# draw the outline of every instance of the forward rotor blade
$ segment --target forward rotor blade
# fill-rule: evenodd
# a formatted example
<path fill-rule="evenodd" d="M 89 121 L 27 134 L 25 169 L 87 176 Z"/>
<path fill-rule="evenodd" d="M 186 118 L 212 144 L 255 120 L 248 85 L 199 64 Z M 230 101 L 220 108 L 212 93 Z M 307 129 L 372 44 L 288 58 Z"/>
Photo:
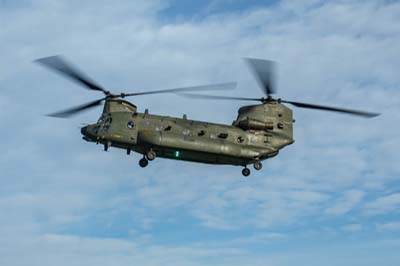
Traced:
<path fill-rule="evenodd" d="M 230 90 L 235 88 L 237 83 L 235 82 L 227 82 L 229 83 L 225 83 L 206 85 L 187 87 L 183 87 L 168 89 L 162 90 L 158 90 L 143 92 L 122 94 L 120 95 L 124 97 L 131 96 L 135 96 L 153 94 L 157 94 L 175 92 L 175 93 L 179 92 L 196 91 L 220 90 Z"/>
<path fill-rule="evenodd" d="M 48 68 L 59 73 L 80 84 L 91 90 L 95 90 L 104 92 L 105 94 L 109 94 L 105 89 L 98 85 L 84 74 L 70 64 L 65 61 L 61 56 L 49 56 L 51 57 L 41 58 L 34 61 Z"/>
<path fill-rule="evenodd" d="M 375 113 L 357 110 L 348 109 L 342 108 L 325 106 L 312 104 L 298 102 L 292 101 L 281 100 L 281 102 L 286 103 L 288 103 L 300 108 L 304 108 L 320 110 L 330 111 L 348 114 L 355 115 L 367 118 L 371 118 L 380 115 L 379 113 Z"/>
<path fill-rule="evenodd" d="M 257 80 L 260 86 L 264 93 L 268 96 L 276 92 L 276 64 L 274 61 L 258 59 L 250 58 L 244 58 L 249 68 Z"/>
<path fill-rule="evenodd" d="M 78 106 L 74 107 L 61 111 L 49 114 L 47 116 L 62 118 L 66 118 L 76 114 L 84 110 L 92 108 L 101 104 L 102 101 L 106 99 L 107 98 L 104 98 L 94 101 Z"/>
<path fill-rule="evenodd" d="M 263 101 L 263 99 L 261 98 L 256 98 L 238 97 L 225 96 L 207 95 L 198 94 L 186 93 L 178 93 L 178 95 L 180 95 L 191 98 L 204 99 L 223 100 L 231 100 L 250 101 Z"/>

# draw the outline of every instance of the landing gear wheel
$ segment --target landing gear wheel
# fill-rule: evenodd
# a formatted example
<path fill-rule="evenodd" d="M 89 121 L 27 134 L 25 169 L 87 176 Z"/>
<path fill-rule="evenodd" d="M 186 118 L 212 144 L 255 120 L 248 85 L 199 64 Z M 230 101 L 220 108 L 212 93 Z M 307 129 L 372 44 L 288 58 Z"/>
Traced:
<path fill-rule="evenodd" d="M 250 169 L 246 167 L 242 170 L 242 175 L 246 177 L 250 175 Z"/>
<path fill-rule="evenodd" d="M 253 167 L 254 165 L 254 169 L 259 170 L 261 170 L 263 165 L 262 164 L 260 161 L 256 161 L 256 163 L 255 161 Z"/>
<path fill-rule="evenodd" d="M 139 160 L 139 166 L 143 168 L 147 166 L 148 164 L 148 160 L 145 158 L 143 158 Z"/>
<path fill-rule="evenodd" d="M 152 150 L 151 150 L 147 152 L 146 157 L 149 161 L 151 161 L 155 159 L 156 157 L 156 153 Z"/>

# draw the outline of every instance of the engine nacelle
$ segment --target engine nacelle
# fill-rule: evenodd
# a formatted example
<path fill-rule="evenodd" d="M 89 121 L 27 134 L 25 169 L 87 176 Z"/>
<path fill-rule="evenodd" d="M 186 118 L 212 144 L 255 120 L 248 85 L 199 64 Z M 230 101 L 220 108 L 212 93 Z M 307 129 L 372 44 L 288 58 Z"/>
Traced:
<path fill-rule="evenodd" d="M 240 108 L 238 112 L 238 117 L 232 124 L 245 130 L 260 130 L 268 132 L 275 133 L 291 140 L 293 136 L 293 123 L 292 110 L 284 105 L 277 102 L 268 102 L 268 103 L 256 105 L 245 106 Z"/>

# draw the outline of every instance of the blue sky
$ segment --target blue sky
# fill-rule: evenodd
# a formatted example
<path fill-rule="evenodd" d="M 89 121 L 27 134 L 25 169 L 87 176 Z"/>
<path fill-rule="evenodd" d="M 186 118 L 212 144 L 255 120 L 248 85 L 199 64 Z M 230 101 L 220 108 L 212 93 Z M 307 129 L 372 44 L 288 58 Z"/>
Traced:
<path fill-rule="evenodd" d="M 188 1 L 91 1 L 4 1 L 0 2 L 0 99 L 3 148 L 0 157 L 0 265 L 119 265 L 123 264 L 158 265 L 398 265 L 400 261 L 400 169 L 398 165 L 400 106 L 399 76 L 400 4 L 395 1 L 244 1 L 236 0 L 200 1 L 190 5 Z M 113 149 L 104 153 L 101 147 L 82 141 L 79 127 L 97 120 L 101 107 L 68 120 L 48 118 L 44 114 L 92 100 L 99 96 L 32 63 L 33 59 L 62 53 L 95 80 L 115 92 L 157 89 L 237 80 L 238 86 L 231 96 L 261 97 L 261 92 L 240 58 L 255 57 L 276 60 L 279 64 L 279 96 L 285 99 L 349 107 L 381 112 L 382 116 L 369 120 L 295 108 L 295 143 L 281 151 L 280 156 L 265 162 L 263 170 L 243 179 L 240 168 L 231 166 L 213 166 L 157 159 L 144 170 L 137 165 L 140 155 L 126 155 L 124 151 Z M 190 101 L 174 95 L 132 98 L 141 112 L 148 107 L 151 113 L 181 116 L 185 113 L 189 118 L 230 124 L 236 116 L 237 109 L 246 103 Z"/>

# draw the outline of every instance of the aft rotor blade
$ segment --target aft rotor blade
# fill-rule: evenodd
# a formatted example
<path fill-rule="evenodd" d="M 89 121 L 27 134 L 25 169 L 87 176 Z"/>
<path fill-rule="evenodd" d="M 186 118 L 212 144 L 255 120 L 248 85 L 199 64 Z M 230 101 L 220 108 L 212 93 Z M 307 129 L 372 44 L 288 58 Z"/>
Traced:
<path fill-rule="evenodd" d="M 48 115 L 48 116 L 62 118 L 66 118 L 76 114 L 84 110 L 92 108 L 101 104 L 102 101 L 106 99 L 107 98 L 104 98 L 94 101 L 81 105 L 74 107 L 61 111 L 49 114 Z"/>
<path fill-rule="evenodd" d="M 256 98 L 238 97 L 225 96 L 207 95 L 198 94 L 186 93 L 177 93 L 180 95 L 191 98 L 204 99 L 223 100 L 231 100 L 250 101 L 263 101 L 263 99 L 261 98 Z"/>
<path fill-rule="evenodd" d="M 276 63 L 273 61 L 260 59 L 248 58 L 244 58 L 249 68 L 257 80 L 261 88 L 266 95 L 269 96 L 272 94 L 276 93 Z"/>
<path fill-rule="evenodd" d="M 288 103 L 300 108 L 304 108 L 320 110 L 337 112 L 342 113 L 348 114 L 355 115 L 367 118 L 371 118 L 380 115 L 379 113 L 368 112 L 364 111 L 341 108 L 319 105 L 304 103 L 292 101 L 281 100 L 281 102 L 286 103 Z"/>
<path fill-rule="evenodd" d="M 237 84 L 236 82 L 229 82 L 227 83 L 213 84 L 209 85 L 205 85 L 186 87 L 182 87 L 169 89 L 159 90 L 150 91 L 133 93 L 122 94 L 120 95 L 124 97 L 131 96 L 147 95 L 152 94 L 169 93 L 173 92 L 177 93 L 179 92 L 198 91 L 219 90 L 231 90 L 235 88 Z"/>
<path fill-rule="evenodd" d="M 65 61 L 61 56 L 49 56 L 51 57 L 41 58 L 34 61 L 41 64 L 50 69 L 59 73 L 84 86 L 89 89 L 94 90 L 101 91 L 108 95 L 108 93 L 105 89 L 98 85 L 84 74 L 70 64 Z"/>

